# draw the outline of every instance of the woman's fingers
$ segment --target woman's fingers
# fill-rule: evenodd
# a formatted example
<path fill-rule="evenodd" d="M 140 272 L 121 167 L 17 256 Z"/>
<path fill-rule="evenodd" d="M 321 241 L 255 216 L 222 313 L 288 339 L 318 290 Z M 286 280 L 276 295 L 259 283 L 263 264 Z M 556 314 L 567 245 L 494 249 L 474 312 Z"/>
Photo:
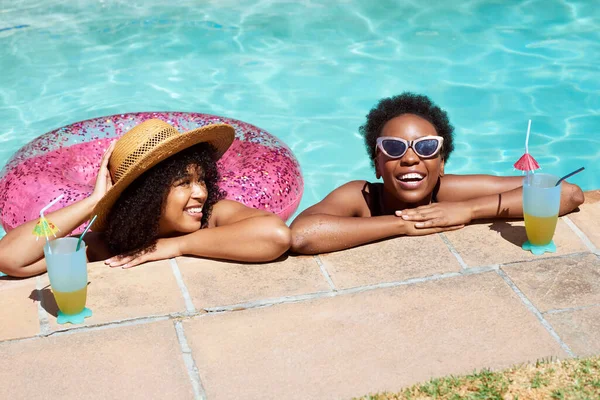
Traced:
<path fill-rule="evenodd" d="M 129 262 L 134 258 L 130 256 L 117 256 L 106 260 L 105 263 L 106 264 L 110 266 L 112 268 L 116 267 L 123 266 Z"/>
<path fill-rule="evenodd" d="M 102 167 L 106 167 L 108 164 L 108 162 L 113 151 L 116 143 L 116 140 L 113 140 L 109 146 L 105 151 L 102 158 L 101 165 Z"/>
<path fill-rule="evenodd" d="M 438 227 L 443 227 L 452 226 L 452 223 L 447 216 L 443 215 L 436 214 L 436 215 L 432 214 L 426 219 L 415 223 L 415 227 L 419 228 Z"/>
<path fill-rule="evenodd" d="M 109 259 L 105 260 L 105 264 L 113 268 L 120 267 L 124 269 L 130 268 L 146 262 L 146 255 L 142 255 L 137 257 L 131 256 L 116 256 Z"/>
<path fill-rule="evenodd" d="M 419 212 L 415 212 L 411 214 L 403 214 L 402 213 L 401 218 L 408 221 L 425 221 L 430 220 L 434 218 L 440 217 L 440 213 L 436 210 L 434 209 L 430 209 L 428 210 L 424 210 Z"/>
<path fill-rule="evenodd" d="M 110 174 L 107 168 L 105 171 L 106 187 L 106 191 L 108 191 L 113 185 L 112 179 Z"/>
<path fill-rule="evenodd" d="M 457 230 L 462 228 L 466 225 L 462 224 L 461 225 L 447 226 L 443 226 L 424 228 L 419 228 L 418 231 L 420 235 L 424 235 L 436 233 L 441 233 L 441 232 Z"/>
<path fill-rule="evenodd" d="M 145 262 L 143 255 L 132 260 L 126 264 L 121 266 L 124 269 L 126 269 L 134 267 Z"/>

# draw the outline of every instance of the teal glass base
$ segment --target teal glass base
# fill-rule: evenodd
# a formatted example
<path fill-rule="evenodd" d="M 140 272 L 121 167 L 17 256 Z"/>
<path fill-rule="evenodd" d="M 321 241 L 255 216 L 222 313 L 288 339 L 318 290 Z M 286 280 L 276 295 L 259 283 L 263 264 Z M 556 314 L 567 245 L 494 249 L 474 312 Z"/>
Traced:
<path fill-rule="evenodd" d="M 556 246 L 554 242 L 552 241 L 549 243 L 545 245 L 540 246 L 531 244 L 528 240 L 522 245 L 522 249 L 531 251 L 534 255 L 541 255 L 547 252 L 553 253 L 556 252 Z"/>
<path fill-rule="evenodd" d="M 59 310 L 58 312 L 57 323 L 60 324 L 70 323 L 73 324 L 82 324 L 85 318 L 92 316 L 92 311 L 86 307 L 80 313 L 76 314 L 68 315 L 70 314 L 65 314 Z"/>

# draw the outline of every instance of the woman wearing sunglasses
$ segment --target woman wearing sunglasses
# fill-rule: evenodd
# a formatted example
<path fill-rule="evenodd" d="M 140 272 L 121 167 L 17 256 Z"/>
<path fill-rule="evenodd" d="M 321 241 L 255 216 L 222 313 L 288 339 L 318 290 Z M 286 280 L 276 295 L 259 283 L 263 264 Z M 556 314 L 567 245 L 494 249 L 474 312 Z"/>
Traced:
<path fill-rule="evenodd" d="M 305 254 L 331 252 L 401 235 L 423 235 L 462 228 L 474 219 L 522 217 L 522 176 L 502 177 L 487 175 L 444 175 L 444 167 L 453 149 L 453 130 L 446 113 L 425 96 L 405 93 L 398 96 L 383 99 L 368 113 L 366 123 L 360 128 L 377 177 L 382 179 L 384 183 L 372 183 L 364 181 L 351 181 L 336 189 L 320 202 L 301 213 L 292 224 L 292 251 Z M 562 189 L 560 215 L 572 211 L 585 201 L 580 187 L 564 182 Z"/>

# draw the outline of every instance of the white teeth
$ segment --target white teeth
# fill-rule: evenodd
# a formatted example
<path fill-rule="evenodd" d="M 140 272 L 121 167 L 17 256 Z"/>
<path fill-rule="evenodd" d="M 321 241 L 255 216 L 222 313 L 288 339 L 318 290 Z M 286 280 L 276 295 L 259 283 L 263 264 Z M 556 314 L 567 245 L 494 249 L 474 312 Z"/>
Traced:
<path fill-rule="evenodd" d="M 203 212 L 202 211 L 202 207 L 195 207 L 191 208 L 187 208 L 186 211 L 191 214 L 195 214 Z"/>
<path fill-rule="evenodd" d="M 422 179 L 425 177 L 421 174 L 417 173 L 407 173 L 409 174 L 405 174 L 400 177 L 401 180 L 410 179 Z"/>

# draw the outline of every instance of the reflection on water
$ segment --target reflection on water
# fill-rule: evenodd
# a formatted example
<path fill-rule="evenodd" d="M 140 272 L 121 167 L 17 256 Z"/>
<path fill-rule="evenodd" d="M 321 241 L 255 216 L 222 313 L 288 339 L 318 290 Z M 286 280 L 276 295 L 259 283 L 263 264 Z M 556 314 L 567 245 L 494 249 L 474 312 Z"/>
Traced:
<path fill-rule="evenodd" d="M 546 171 L 560 176 L 583 165 L 587 170 L 571 179 L 587 190 L 600 188 L 600 141 L 597 132 L 600 122 L 600 8 L 588 1 L 545 0 L 496 2 L 477 0 L 467 2 L 357 1 L 211 1 L 205 2 L 119 1 L 75 2 L 15 0 L 2 11 L 0 23 L 0 166 L 27 141 L 49 130 L 83 119 L 125 112 L 175 110 L 217 114 L 247 121 L 280 137 L 293 149 L 301 164 L 307 185 L 300 210 L 322 199 L 333 188 L 350 179 L 374 179 L 358 129 L 370 108 L 381 98 L 408 90 L 426 94 L 448 111 L 456 132 L 456 149 L 447 166 L 448 173 L 514 174 L 512 164 L 522 155 L 528 118 L 533 120 L 530 150 Z"/>

